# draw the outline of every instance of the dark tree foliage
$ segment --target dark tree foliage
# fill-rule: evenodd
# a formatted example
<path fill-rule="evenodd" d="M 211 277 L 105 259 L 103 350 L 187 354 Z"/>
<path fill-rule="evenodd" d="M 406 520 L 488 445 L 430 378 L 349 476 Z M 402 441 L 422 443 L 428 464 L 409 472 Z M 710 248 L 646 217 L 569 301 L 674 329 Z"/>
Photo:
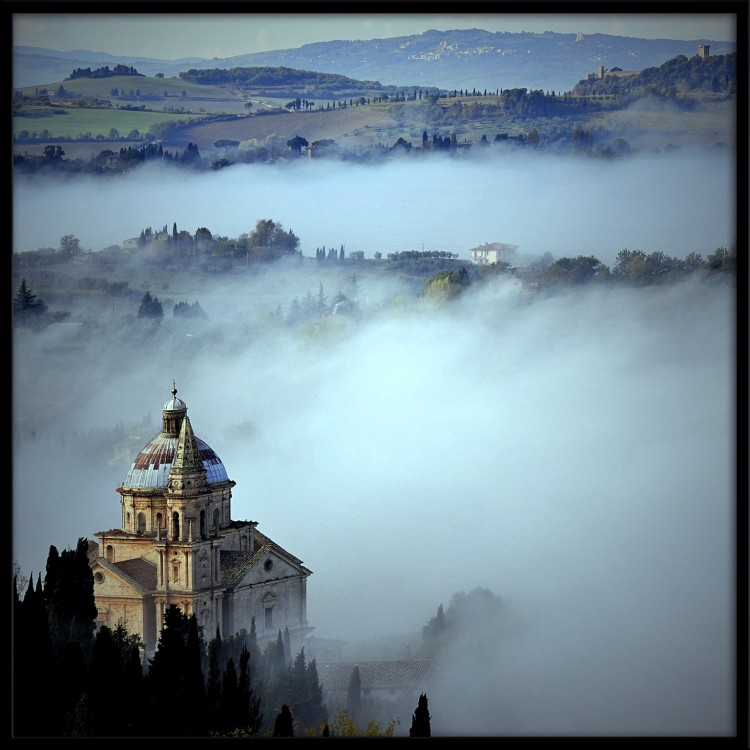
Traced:
<path fill-rule="evenodd" d="M 86 723 L 81 722 L 80 705 L 86 702 L 90 685 L 89 679 L 90 671 L 79 643 L 69 640 L 65 645 L 63 653 L 56 666 L 57 686 L 55 693 L 56 707 L 61 715 L 61 733 L 66 736 L 89 736 L 95 733 L 94 715 L 88 711 Z M 94 655 L 96 652 L 96 640 L 94 646 Z"/>
<path fill-rule="evenodd" d="M 274 707 L 274 710 L 283 704 L 288 702 L 290 692 L 288 663 L 284 646 L 282 631 L 279 630 L 275 645 L 269 644 L 273 648 L 267 648 L 266 657 L 268 663 L 266 671 L 269 677 L 268 686 L 268 707 Z"/>
<path fill-rule="evenodd" d="M 54 660 L 49 628 L 47 608 L 42 589 L 41 578 L 39 574 L 36 589 L 31 576 L 22 602 L 17 592 L 18 600 L 14 607 L 13 636 L 13 734 L 20 737 L 43 736 L 52 736 L 56 734 L 59 720 L 53 699 Z M 45 710 L 37 710 L 40 705 Z"/>
<path fill-rule="evenodd" d="M 236 258 L 245 258 L 248 263 L 255 262 L 265 262 L 274 261 L 280 258 L 293 255 L 298 252 L 299 244 L 299 238 L 290 230 L 286 231 L 281 224 L 269 219 L 262 219 L 257 221 L 255 228 L 250 234 L 244 234 L 237 238 L 236 247 L 234 254 Z"/>
<path fill-rule="evenodd" d="M 295 137 L 287 141 L 286 145 L 290 147 L 291 151 L 297 156 L 299 156 L 301 152 L 302 148 L 306 148 L 310 143 L 303 137 L 296 135 Z"/>
<path fill-rule="evenodd" d="M 469 592 L 458 592 L 453 595 L 447 608 L 443 611 L 442 604 L 438 609 L 437 615 L 429 620 L 422 630 L 422 645 L 421 652 L 423 657 L 437 659 L 444 650 L 450 647 L 451 643 L 462 638 L 473 637 L 476 642 L 475 653 L 471 655 L 481 661 L 488 646 L 509 627 L 505 602 L 486 588 L 477 587 Z M 486 623 L 482 630 L 477 629 L 476 623 Z"/>
<path fill-rule="evenodd" d="M 218 627 L 215 638 L 208 643 L 208 662 L 207 694 L 209 717 L 209 734 L 226 734 L 237 730 L 251 737 L 259 734 L 263 719 L 260 696 L 262 692 L 258 687 L 262 673 L 261 654 L 257 644 L 255 622 L 253 617 L 250 634 L 244 629 L 222 641 Z M 230 694 L 236 694 L 236 701 L 229 698 Z M 237 674 L 235 663 L 239 663 L 239 674 Z M 236 689 L 231 686 L 236 682 Z"/>
<path fill-rule="evenodd" d="M 217 625 L 216 636 L 208 643 L 208 656 L 206 686 L 209 731 L 219 731 L 221 724 L 220 707 L 222 672 L 221 656 L 222 648 L 222 642 L 219 628 Z"/>
<path fill-rule="evenodd" d="M 289 669 L 289 683 L 290 707 L 295 717 L 296 722 L 299 727 L 316 727 L 328 719 L 328 714 L 323 697 L 322 688 L 319 683 L 316 663 L 314 659 L 310 664 L 306 664 L 304 647 L 298 654 Z"/>
<path fill-rule="evenodd" d="M 238 680 L 233 658 L 229 658 L 223 674 L 220 701 L 220 713 L 219 732 L 222 734 L 227 734 L 237 727 L 236 723 L 239 719 L 238 702 Z"/>
<path fill-rule="evenodd" d="M 274 737 L 294 737 L 293 718 L 289 706 L 285 704 L 282 705 L 280 713 L 276 717 L 273 732 Z"/>
<path fill-rule="evenodd" d="M 240 656 L 240 672 L 238 678 L 237 726 L 250 736 L 258 736 L 262 725 L 262 716 L 259 698 L 257 698 L 252 685 L 250 667 L 250 652 L 245 646 Z"/>
<path fill-rule="evenodd" d="M 163 316 L 163 306 L 157 297 L 152 297 L 147 290 L 143 297 L 138 310 L 138 318 L 152 318 L 161 319 Z"/>
<path fill-rule="evenodd" d="M 291 649 L 290 634 L 288 628 L 289 627 L 285 627 L 283 634 L 283 640 L 285 655 L 287 662 L 287 666 L 291 665 Z M 322 292 L 322 283 L 321 285 L 321 294 Z"/>
<path fill-rule="evenodd" d="M 593 256 L 579 256 L 575 258 L 560 258 L 545 269 L 539 282 L 541 287 L 551 287 L 556 285 L 579 286 L 594 281 L 606 280 L 609 276 L 609 268 Z"/>
<path fill-rule="evenodd" d="M 412 722 L 409 734 L 410 737 L 431 737 L 430 720 L 430 714 L 428 708 L 428 700 L 426 694 L 422 693 L 419 698 L 417 707 L 412 717 Z"/>
<path fill-rule="evenodd" d="M 188 617 L 188 626 L 186 642 L 185 687 L 186 700 L 183 709 L 190 718 L 190 734 L 196 736 L 202 736 L 206 734 L 208 729 L 206 706 L 206 692 L 202 668 L 203 658 L 205 647 L 195 613 Z"/>
<path fill-rule="evenodd" d="M 122 706 L 130 703 L 131 696 L 124 692 L 125 685 L 123 680 L 124 664 L 121 652 L 110 628 L 103 625 L 96 634 L 89 670 L 89 679 L 85 702 L 93 717 L 92 728 L 94 736 L 102 737 L 109 736 L 121 736 L 125 734 L 122 722 L 127 712 L 122 711 Z M 101 688 L 107 686 L 106 690 Z"/>
<path fill-rule="evenodd" d="M 346 708 L 355 721 L 359 719 L 361 704 L 361 680 L 359 668 L 356 664 L 352 671 L 347 689 Z"/>
<path fill-rule="evenodd" d="M 90 659 L 94 636 L 97 611 L 94 594 L 94 581 L 88 558 L 88 540 L 80 537 L 75 550 L 66 549 L 59 555 L 54 547 L 50 547 L 44 591 L 47 603 L 50 625 L 50 631 L 55 659 L 59 658 L 68 640 L 79 641 L 87 661 Z"/>
<path fill-rule="evenodd" d="M 92 71 L 90 67 L 84 68 L 75 68 L 66 80 L 72 80 L 78 78 L 101 78 L 117 76 L 138 76 L 145 77 L 138 73 L 135 67 L 118 64 L 111 69 L 107 66 L 103 66 Z"/>
<path fill-rule="evenodd" d="M 26 283 L 26 278 L 22 279 L 17 293 L 13 300 L 13 322 L 14 326 L 27 325 L 31 327 L 39 327 L 45 322 L 47 311 L 47 305 L 30 290 Z"/>
<path fill-rule="evenodd" d="M 316 726 L 328 719 L 328 711 L 326 707 L 322 688 L 319 679 L 316 660 L 314 659 L 308 664 L 305 676 L 306 685 L 305 688 L 305 699 L 304 720 L 301 719 L 301 723 L 305 726 Z"/>
<path fill-rule="evenodd" d="M 254 615 L 251 620 L 251 627 L 249 635 L 246 642 L 250 657 L 249 662 L 249 674 L 251 682 L 256 688 L 256 693 L 261 695 L 260 687 L 260 683 L 262 679 L 261 658 L 261 651 L 258 645 L 257 641 L 256 620 Z"/>
<path fill-rule="evenodd" d="M 678 55 L 657 67 L 648 67 L 631 76 L 618 76 L 607 74 L 603 78 L 596 78 L 579 82 L 573 89 L 573 93 L 590 95 L 607 94 L 618 96 L 623 103 L 627 103 L 636 98 L 647 96 L 666 97 L 673 101 L 682 101 L 676 97 L 677 92 L 698 92 L 731 95 L 736 94 L 737 78 L 737 52 L 724 55 L 713 55 L 703 59 L 697 55 L 689 58 L 684 55 Z M 691 99 L 684 99 L 685 106 L 690 106 Z M 614 67 L 609 73 L 615 72 Z"/>
<path fill-rule="evenodd" d="M 190 634 L 194 627 L 195 615 L 187 616 L 174 604 L 168 607 L 164 615 L 164 624 L 159 636 L 157 648 L 153 658 L 149 660 L 149 668 L 146 683 L 149 705 L 147 715 L 152 718 L 150 730 L 154 736 L 169 736 L 175 733 L 174 722 L 163 718 L 181 716 L 185 719 L 180 724 L 180 736 L 199 736 L 203 729 L 203 718 L 195 715 L 196 698 L 200 703 L 201 695 L 195 696 L 196 674 L 200 668 L 201 655 L 193 644 L 194 636 Z M 202 702 L 201 713 L 205 714 L 205 697 Z"/>

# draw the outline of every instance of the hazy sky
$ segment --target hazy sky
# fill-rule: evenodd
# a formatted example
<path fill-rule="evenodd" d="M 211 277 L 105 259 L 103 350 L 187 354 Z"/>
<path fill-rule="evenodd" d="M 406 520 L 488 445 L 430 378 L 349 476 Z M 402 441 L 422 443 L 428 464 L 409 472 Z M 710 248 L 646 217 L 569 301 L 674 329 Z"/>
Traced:
<path fill-rule="evenodd" d="M 479 28 L 489 31 L 521 32 L 598 33 L 622 36 L 692 40 L 736 41 L 735 15 L 715 13 L 621 14 L 599 13 L 528 14 L 352 13 L 347 14 L 327 13 L 308 14 L 154 13 L 97 14 L 79 13 L 19 13 L 13 15 L 13 44 L 43 47 L 63 51 L 83 49 L 119 55 L 174 59 L 185 57 L 222 58 L 248 53 L 298 47 L 308 43 L 335 40 L 363 40 L 418 34 L 431 29 L 444 30 Z"/>

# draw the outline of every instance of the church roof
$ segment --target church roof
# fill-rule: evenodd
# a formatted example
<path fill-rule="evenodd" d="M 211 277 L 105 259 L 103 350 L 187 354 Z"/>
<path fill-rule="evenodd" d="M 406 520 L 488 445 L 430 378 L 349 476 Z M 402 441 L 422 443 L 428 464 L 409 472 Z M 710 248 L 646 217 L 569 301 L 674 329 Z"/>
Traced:
<path fill-rule="evenodd" d="M 258 558 L 260 550 L 251 553 L 247 551 L 230 551 L 222 550 L 220 553 L 220 571 L 222 584 L 228 588 L 235 586 L 240 582 L 246 573 L 253 565 L 254 559 Z"/>
<path fill-rule="evenodd" d="M 150 440 L 138 454 L 133 462 L 123 483 L 123 487 L 132 488 L 167 488 L 169 483 L 169 475 L 178 454 L 180 440 L 184 440 L 186 431 L 191 448 L 186 459 L 191 460 L 193 455 L 199 455 L 206 472 L 206 481 L 211 484 L 229 481 L 226 470 L 221 460 L 211 447 L 193 433 L 187 414 L 187 404 L 176 396 L 177 390 L 173 387 L 172 398 L 165 403 L 163 410 L 163 426 L 161 431 Z M 180 431 L 171 430 L 175 420 L 179 420 Z M 185 456 L 179 459 L 184 462 Z"/>
<path fill-rule="evenodd" d="M 153 591 L 157 585 L 157 575 L 156 566 L 152 563 L 142 558 L 138 558 L 114 563 L 114 566 L 131 579 L 137 583 L 144 589 L 148 591 Z"/>
<path fill-rule="evenodd" d="M 163 406 L 163 410 L 168 411 L 180 411 L 188 409 L 185 402 L 180 399 L 176 397 L 176 389 L 175 387 L 172 398 L 167 401 Z"/>
<path fill-rule="evenodd" d="M 98 550 L 98 545 L 92 544 L 90 540 L 88 554 L 90 564 L 96 563 L 115 572 L 131 583 L 144 595 L 156 589 L 157 581 L 156 565 L 143 558 L 136 558 L 114 563 L 100 557 L 92 557 L 93 552 Z"/>
<path fill-rule="evenodd" d="M 254 552 L 225 550 L 220 550 L 220 560 L 221 582 L 226 588 L 232 588 L 239 584 L 249 570 L 272 550 L 300 569 L 304 573 L 309 574 L 313 573 L 303 565 L 301 560 L 285 550 L 256 529 L 253 533 L 255 540 L 255 548 Z"/>
<path fill-rule="evenodd" d="M 487 243 L 470 249 L 469 252 L 480 251 L 488 251 L 509 252 L 518 249 L 519 246 L 505 243 L 495 242 L 491 243 Z"/>

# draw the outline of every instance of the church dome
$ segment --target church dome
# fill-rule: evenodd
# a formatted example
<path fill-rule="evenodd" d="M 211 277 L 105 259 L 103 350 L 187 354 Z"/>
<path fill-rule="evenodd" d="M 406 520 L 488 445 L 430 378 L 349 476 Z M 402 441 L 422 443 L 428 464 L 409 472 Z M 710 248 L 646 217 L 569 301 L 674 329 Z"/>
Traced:
<path fill-rule="evenodd" d="M 168 411 L 186 411 L 187 408 L 185 402 L 180 399 L 176 397 L 176 389 L 172 389 L 174 390 L 173 396 L 164 404 L 163 410 Z"/>
<path fill-rule="evenodd" d="M 183 419 L 186 419 L 187 409 L 186 403 L 176 396 L 177 389 L 173 387 L 171 399 L 164 404 L 162 431 L 152 438 L 136 456 L 122 486 L 130 488 L 168 488 L 169 476 L 177 450 L 179 439 L 179 428 Z M 212 484 L 229 481 L 225 467 L 219 457 L 207 443 L 194 435 L 194 441 L 206 471 L 207 484 Z"/>

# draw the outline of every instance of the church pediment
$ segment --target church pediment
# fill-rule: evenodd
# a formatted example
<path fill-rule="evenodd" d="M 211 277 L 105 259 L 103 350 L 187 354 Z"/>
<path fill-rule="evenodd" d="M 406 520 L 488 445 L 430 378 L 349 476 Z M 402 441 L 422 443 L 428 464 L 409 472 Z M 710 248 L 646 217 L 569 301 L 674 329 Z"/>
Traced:
<path fill-rule="evenodd" d="M 155 587 L 156 575 L 155 566 L 145 560 L 129 561 L 125 563 L 114 564 L 100 558 L 90 566 L 94 577 L 95 597 L 141 597 L 152 592 Z M 126 563 L 132 563 L 128 567 Z M 153 585 L 150 584 L 153 577 Z"/>
<path fill-rule="evenodd" d="M 290 559 L 286 558 L 271 545 L 266 545 L 252 553 L 232 552 L 221 552 L 222 580 L 228 588 L 237 588 L 245 586 L 262 584 L 290 578 L 309 575 L 310 571 L 298 563 L 295 558 Z"/>

